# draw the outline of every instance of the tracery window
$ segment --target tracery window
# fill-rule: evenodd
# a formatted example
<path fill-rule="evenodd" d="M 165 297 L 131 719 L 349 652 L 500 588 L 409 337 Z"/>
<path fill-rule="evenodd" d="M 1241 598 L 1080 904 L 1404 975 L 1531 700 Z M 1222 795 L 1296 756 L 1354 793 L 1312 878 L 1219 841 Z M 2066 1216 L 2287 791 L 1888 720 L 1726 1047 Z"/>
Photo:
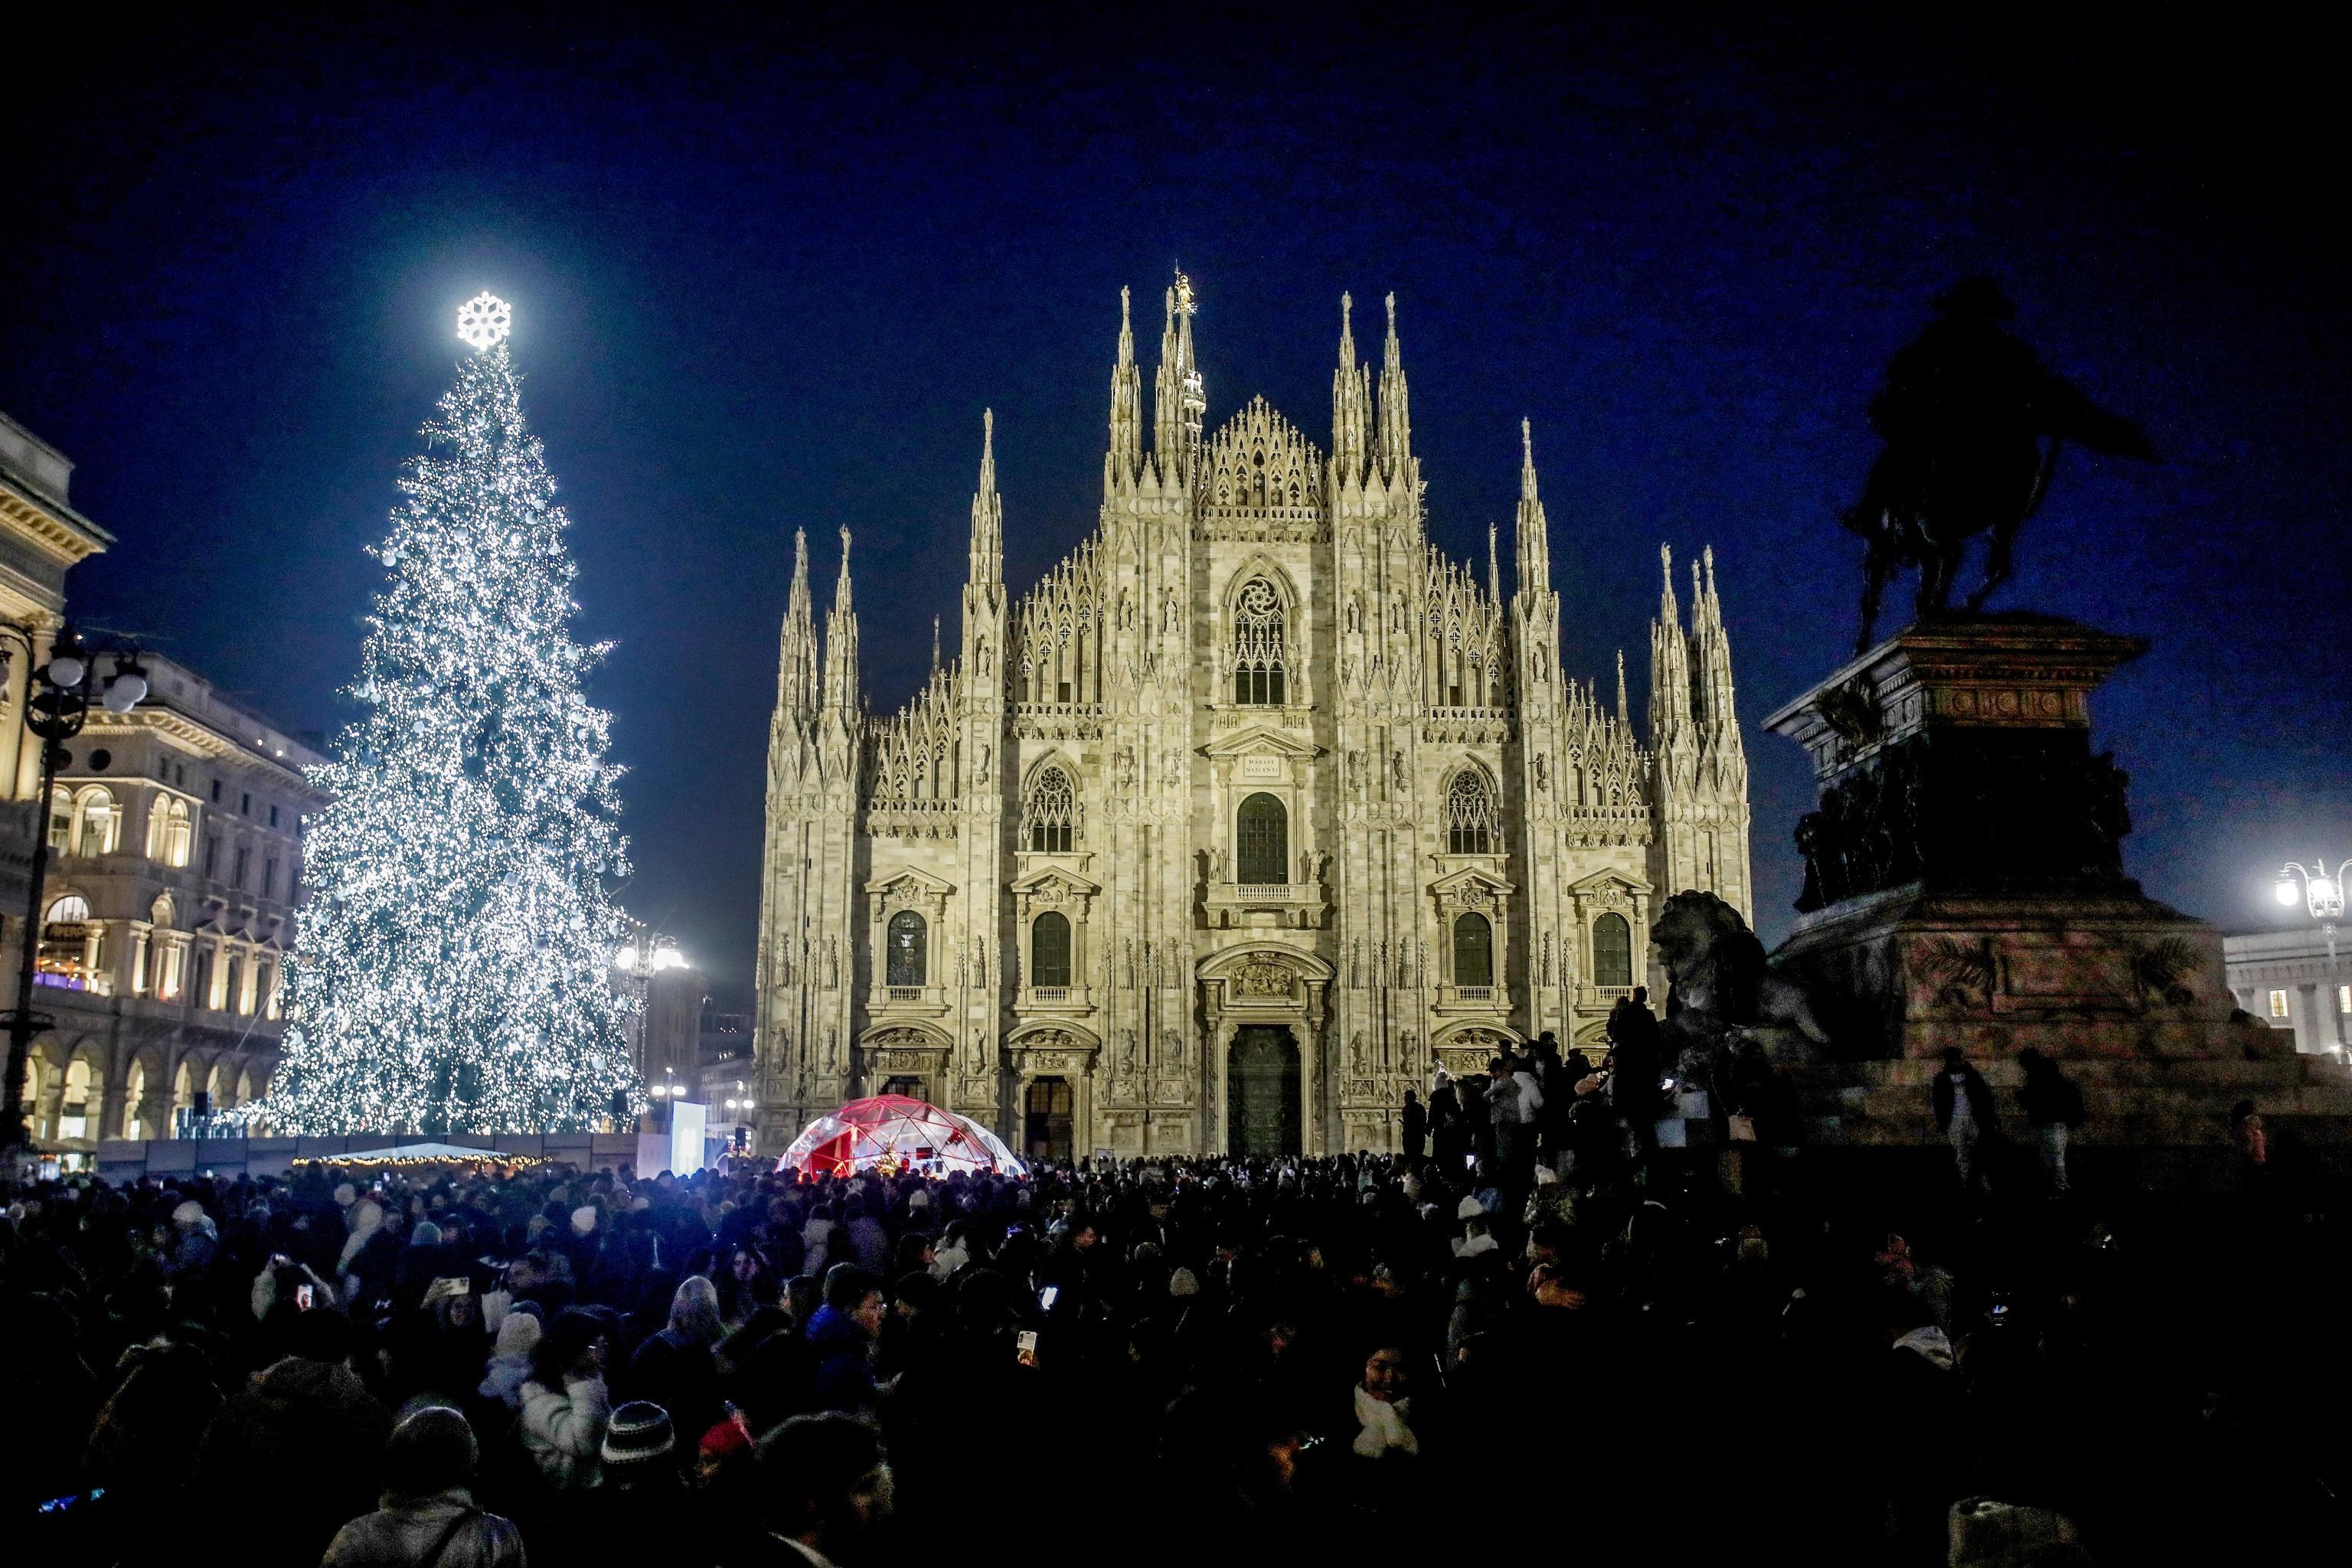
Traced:
<path fill-rule="evenodd" d="M 1234 609 L 1235 703 L 1244 705 L 1283 705 L 1286 701 L 1286 626 L 1282 600 L 1265 578 L 1255 578 L 1243 588 Z"/>
<path fill-rule="evenodd" d="M 1455 773 L 1448 785 L 1445 805 L 1448 853 L 1459 855 L 1486 855 L 1499 852 L 1499 830 L 1493 789 L 1482 771 L 1467 765 Z"/>
<path fill-rule="evenodd" d="M 1027 847 L 1033 852 L 1066 853 L 1074 848 L 1076 804 L 1076 790 L 1067 773 L 1056 765 L 1043 768 L 1034 778 L 1025 809 Z"/>
<path fill-rule="evenodd" d="M 1278 885 L 1289 882 L 1286 807 L 1276 795 L 1260 792 L 1244 798 L 1238 810 L 1236 823 L 1236 882 L 1248 885 Z"/>
<path fill-rule="evenodd" d="M 1056 911 L 1049 910 L 1037 916 L 1032 924 L 1030 983 L 1031 987 L 1061 987 L 1072 984 L 1072 932 L 1068 918 Z"/>
<path fill-rule="evenodd" d="M 1621 914 L 1605 911 L 1595 920 L 1592 929 L 1595 985 L 1601 987 L 1629 988 L 1633 984 L 1630 922 Z"/>
<path fill-rule="evenodd" d="M 1493 937 L 1491 924 L 1482 914 L 1465 911 L 1457 917 L 1453 927 L 1454 977 L 1456 986 L 1491 986 L 1493 983 Z"/>
<path fill-rule="evenodd" d="M 926 984 L 927 963 L 927 921 L 915 910 L 901 910 L 891 917 L 887 927 L 886 985 L 896 987 L 919 987 Z"/>

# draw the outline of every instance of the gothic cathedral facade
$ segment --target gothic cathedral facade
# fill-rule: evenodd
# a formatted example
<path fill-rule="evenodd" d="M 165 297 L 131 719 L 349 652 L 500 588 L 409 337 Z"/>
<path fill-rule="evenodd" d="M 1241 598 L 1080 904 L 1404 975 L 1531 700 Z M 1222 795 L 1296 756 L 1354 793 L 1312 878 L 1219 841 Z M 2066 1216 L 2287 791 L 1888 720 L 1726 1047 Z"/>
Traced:
<path fill-rule="evenodd" d="M 898 713 L 876 718 L 863 707 L 845 529 L 842 569 L 819 644 L 803 537 L 784 618 L 770 753 L 755 1023 L 762 1148 L 779 1151 L 808 1120 L 859 1094 L 909 1092 L 984 1121 L 1024 1154 L 1331 1152 L 1396 1146 L 1396 1108 L 1439 1067 L 1482 1071 L 1497 1045 L 1546 1032 L 1585 1046 L 1645 970 L 1649 913 L 1675 890 L 1713 889 L 1751 917 L 1747 773 L 1712 560 L 1694 563 L 1685 625 L 1670 563 L 1652 643 L 1647 725 L 1635 735 L 1620 656 L 1613 700 L 1559 668 L 1560 613 L 1529 437 L 1524 426 L 1513 593 L 1504 596 L 1492 531 L 1485 576 L 1430 544 L 1392 296 L 1380 374 L 1357 361 L 1344 296 L 1328 456 L 1259 398 L 1208 433 L 1189 283 L 1169 290 L 1149 422 L 1123 293 L 1098 531 L 1023 596 L 1002 580 L 1003 511 L 985 421 L 958 645 Z"/>

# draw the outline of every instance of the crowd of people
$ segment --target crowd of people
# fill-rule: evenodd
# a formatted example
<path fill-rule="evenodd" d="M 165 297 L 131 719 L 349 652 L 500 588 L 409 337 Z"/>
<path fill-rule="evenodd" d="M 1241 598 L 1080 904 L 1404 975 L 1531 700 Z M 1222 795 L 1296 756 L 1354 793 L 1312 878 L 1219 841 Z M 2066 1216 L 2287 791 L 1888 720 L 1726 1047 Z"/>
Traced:
<path fill-rule="evenodd" d="M 1652 1079 L 1630 1033 L 1624 1059 L 1592 1065 L 1547 1045 L 1413 1102 L 1399 1153 L 1077 1162 L 1012 1175 L 801 1180 L 761 1165 L 679 1176 L 544 1165 L 107 1183 L 78 1177 L 16 1187 L 0 1229 L 0 1307 L 19 1394 L 5 1502 L 40 1562 L 149 1563 L 208 1552 L 251 1568 L 664 1562 L 694 1564 L 1034 1560 L 1059 1552 L 1133 1561 L 1605 1549 L 1671 1563 L 1777 1550 L 1802 1561 L 1943 1563 L 1960 1527 L 1975 1562 L 2200 1562 L 2340 1528 L 2341 1450 L 2303 1436 L 2347 1394 L 2340 1217 L 2321 1190 L 2160 1199 L 2057 1184 L 1987 1196 L 1952 1179 L 1850 1188 L 1779 1142 L 1765 1095 L 1738 1112 L 1767 1122 L 1748 1151 L 1662 1148 L 1629 1085 Z M 1936 1110 L 1966 1116 L 1977 1089 L 1956 1081 Z M 2040 1109 L 2063 1124 L 2070 1105 L 2042 1079 Z"/>

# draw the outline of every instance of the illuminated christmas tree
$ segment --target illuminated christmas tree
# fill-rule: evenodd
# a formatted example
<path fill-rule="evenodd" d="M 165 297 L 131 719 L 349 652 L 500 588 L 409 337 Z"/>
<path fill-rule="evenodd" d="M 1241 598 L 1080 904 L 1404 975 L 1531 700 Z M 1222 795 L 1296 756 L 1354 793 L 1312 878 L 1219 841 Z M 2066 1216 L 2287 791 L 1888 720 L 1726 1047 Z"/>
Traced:
<path fill-rule="evenodd" d="M 265 1113 L 274 1131 L 310 1133 L 368 1131 L 584 1131 L 610 1113 L 615 1090 L 639 1100 L 626 1038 L 628 1007 L 606 978 L 623 923 L 605 889 L 626 868 L 614 768 L 604 762 L 609 717 L 585 700 L 582 677 L 605 652 L 572 637 L 573 565 L 541 447 L 526 427 L 507 339 L 508 307 L 485 294 L 461 311 L 459 335 L 473 346 L 402 486 L 406 498 L 376 554 L 386 570 L 352 696 L 365 708 L 314 776 L 334 801 L 307 825 L 304 879 L 309 894 L 287 983 L 289 1024 Z"/>

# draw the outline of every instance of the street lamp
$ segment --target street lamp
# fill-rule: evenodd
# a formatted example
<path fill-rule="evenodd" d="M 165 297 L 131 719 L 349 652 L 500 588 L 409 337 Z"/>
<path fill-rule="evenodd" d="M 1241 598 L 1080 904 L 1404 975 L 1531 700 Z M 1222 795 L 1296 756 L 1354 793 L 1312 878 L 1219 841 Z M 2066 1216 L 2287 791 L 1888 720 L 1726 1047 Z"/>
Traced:
<path fill-rule="evenodd" d="M 29 1127 L 24 1100 L 32 1038 L 55 1022 L 30 1005 L 37 968 L 52 794 L 56 773 L 71 759 L 62 743 L 81 732 L 93 698 L 112 713 L 127 713 L 149 694 L 149 682 L 135 643 L 116 637 L 83 643 L 68 623 L 52 644 L 47 662 L 34 665 L 28 677 L 25 727 L 42 742 L 30 868 L 28 905 L 22 944 L 17 1004 L 8 1015 L 8 1044 L 5 1086 L 0 1086 L 0 1149 L 12 1157 L 29 1144 Z M 16 626 L 0 624 L 0 632 L 22 644 L 29 663 L 39 657 L 30 633 Z M 110 658 L 113 667 L 100 680 L 97 666 L 100 657 Z M 10 653 L 0 647 L 0 672 Z"/>
<path fill-rule="evenodd" d="M 2352 859 L 2338 859 L 2332 872 L 2323 858 L 2308 868 L 2291 860 L 2280 870 L 2274 890 L 2279 902 L 2287 908 L 2303 901 L 2309 917 L 2320 922 L 2327 952 L 2327 998 L 2321 1014 L 2333 1016 L 2337 1041 L 2331 1048 L 2342 1050 L 2342 1032 L 2346 1026 L 2343 983 L 2338 979 L 2337 923 L 2345 912 L 2347 879 L 2352 878 Z"/>

